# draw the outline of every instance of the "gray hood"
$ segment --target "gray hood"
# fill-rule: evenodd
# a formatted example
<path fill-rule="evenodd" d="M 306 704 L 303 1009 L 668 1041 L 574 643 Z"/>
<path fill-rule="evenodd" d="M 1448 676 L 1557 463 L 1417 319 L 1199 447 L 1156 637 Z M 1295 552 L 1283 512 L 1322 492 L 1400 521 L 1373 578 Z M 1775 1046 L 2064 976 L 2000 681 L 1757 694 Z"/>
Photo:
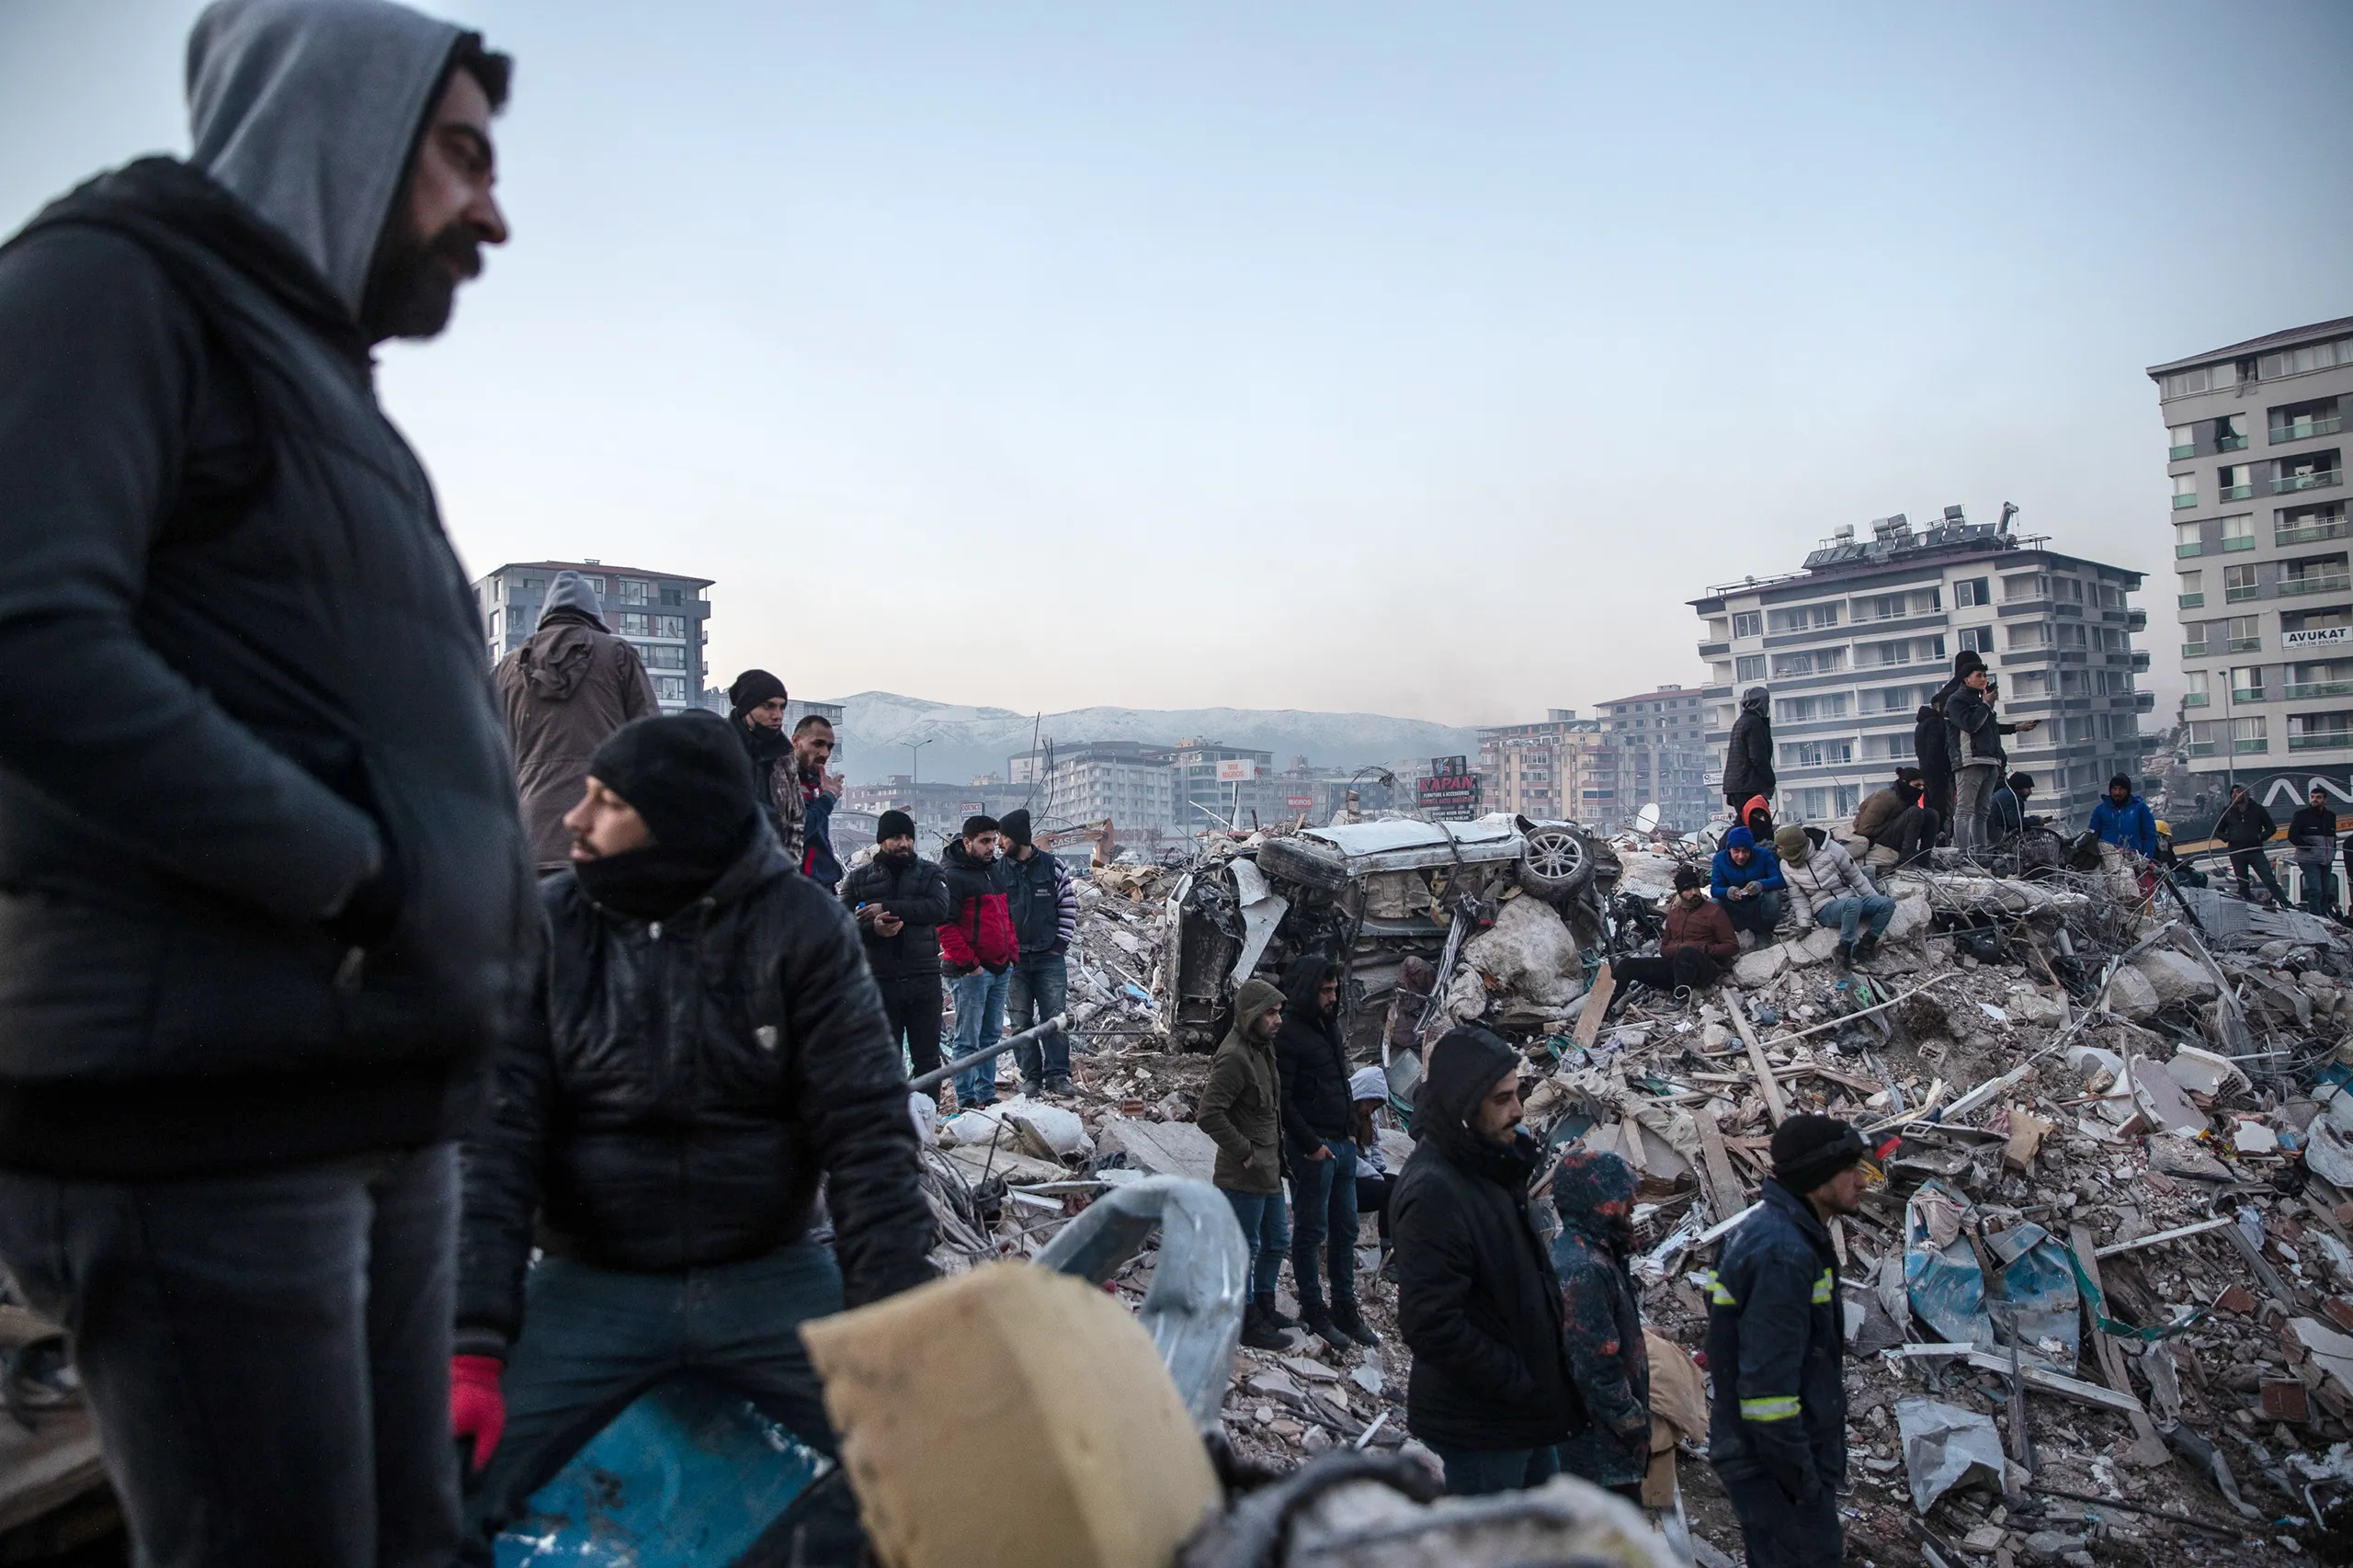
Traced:
<path fill-rule="evenodd" d="M 561 611 L 572 611 L 588 618 L 601 631 L 610 631 L 604 619 L 601 598 L 592 585 L 581 574 L 571 571 L 563 571 L 553 578 L 538 623 L 543 628 L 551 617 Z"/>
<path fill-rule="evenodd" d="M 1748 688 L 1742 698 L 1740 706 L 1745 710 L 1767 717 L 1768 711 L 1769 695 L 1768 688 L 1760 686 Z"/>
<path fill-rule="evenodd" d="M 199 18 L 189 37 L 186 72 L 193 147 L 189 160 L 291 240 L 357 319 L 375 249 L 433 97 L 463 29 L 384 0 L 216 0 Z"/>

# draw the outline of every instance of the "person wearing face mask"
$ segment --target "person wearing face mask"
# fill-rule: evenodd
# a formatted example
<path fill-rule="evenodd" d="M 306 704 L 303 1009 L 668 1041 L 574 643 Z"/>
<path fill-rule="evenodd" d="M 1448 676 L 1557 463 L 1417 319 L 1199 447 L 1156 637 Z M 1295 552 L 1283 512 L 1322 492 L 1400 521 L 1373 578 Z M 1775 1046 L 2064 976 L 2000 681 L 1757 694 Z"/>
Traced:
<path fill-rule="evenodd" d="M 941 1065 L 939 1044 L 942 1011 L 941 962 L 938 928 L 949 916 L 949 892 L 938 866 L 917 857 L 913 819 L 904 811 L 884 811 L 877 821 L 877 853 L 846 878 L 840 898 L 858 924 L 868 964 L 880 988 L 894 1043 L 903 1040 L 916 1076 Z"/>
<path fill-rule="evenodd" d="M 762 668 L 744 670 L 728 687 L 730 725 L 744 752 L 756 801 L 790 859 L 798 865 L 802 858 L 797 834 L 785 819 L 787 803 L 797 814 L 800 801 L 791 739 L 784 727 L 790 701 L 787 687 L 778 676 Z"/>
<path fill-rule="evenodd" d="M 1552 1199 L 1563 1226 L 1551 1253 L 1563 1294 L 1565 1343 L 1575 1387 L 1591 1421 L 1561 1444 L 1562 1469 L 1640 1503 L 1642 1483 L 1650 1465 L 1649 1366 L 1638 1301 L 1629 1265 L 1633 1244 L 1631 1212 L 1637 1183 L 1633 1169 L 1620 1156 L 1574 1144 L 1563 1156 L 1552 1184 Z"/>

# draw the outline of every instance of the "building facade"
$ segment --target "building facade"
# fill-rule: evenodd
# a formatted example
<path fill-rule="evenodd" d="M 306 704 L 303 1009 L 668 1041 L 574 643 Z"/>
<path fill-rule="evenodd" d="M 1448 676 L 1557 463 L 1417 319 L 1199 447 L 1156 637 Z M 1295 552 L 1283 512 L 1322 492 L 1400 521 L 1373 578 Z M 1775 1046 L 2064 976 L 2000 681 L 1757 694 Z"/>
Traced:
<path fill-rule="evenodd" d="M 507 563 L 472 584 L 489 657 L 494 664 L 526 642 L 536 630 L 551 580 L 565 569 L 581 574 L 601 596 L 607 626 L 636 649 L 646 666 L 663 711 L 675 713 L 699 704 L 706 684 L 705 654 L 710 612 L 707 592 L 713 580 L 606 565 L 597 561 Z"/>
<path fill-rule="evenodd" d="M 1543 722 L 1478 729 L 1479 748 L 1475 767 L 1483 781 L 1482 811 L 1512 812 L 1536 819 L 1571 820 L 1612 830 L 1635 809 L 1622 804 L 1619 788 L 1619 752 L 1602 720 L 1578 718 L 1574 709 L 1554 709 Z"/>
<path fill-rule="evenodd" d="M 2275 814 L 2302 805 L 2312 782 L 2322 781 L 2340 802 L 2353 801 L 2353 586 L 2344 483 L 2343 414 L 2353 394 L 2353 318 L 2344 318 L 2252 340 L 2150 368 L 2167 432 L 2169 482 L 2190 770 L 2211 801 L 2220 801 L 2229 782 L 2247 783 Z"/>
<path fill-rule="evenodd" d="M 1232 746 L 1211 740 L 1186 737 L 1166 751 L 1175 773 L 1172 812 L 1177 833 L 1188 835 L 1228 824 L 1239 812 L 1241 824 L 1247 827 L 1256 812 L 1260 821 L 1270 824 L 1286 813 L 1286 793 L 1271 784 L 1273 752 Z"/>
<path fill-rule="evenodd" d="M 2009 531 L 2010 507 L 1998 524 L 1971 524 L 1955 506 L 1937 523 L 1915 532 L 1902 515 L 1877 520 L 1867 542 L 1844 527 L 1793 574 L 1722 585 L 1691 602 L 1707 629 L 1699 651 L 1712 673 L 1702 696 L 1710 788 L 1718 787 L 1738 693 L 1759 685 L 1770 691 L 1780 818 L 1822 823 L 1850 816 L 1861 798 L 1914 760 L 1915 715 L 1949 675 L 1953 654 L 1965 648 L 1980 651 L 1997 680 L 2004 721 L 2039 720 L 2038 729 L 2006 738 L 2012 767 L 2037 777 L 2036 809 L 2053 819 L 2082 821 L 2114 773 L 2137 777 L 2143 747 L 2139 718 L 2154 701 L 2134 680 L 2150 661 L 2130 640 L 2145 627 L 2145 612 L 2126 603 L 2142 584 L 2140 573 L 2061 554 Z"/>
<path fill-rule="evenodd" d="M 1031 811 L 1036 823 L 1074 826 L 1108 818 L 1122 839 L 1153 841 L 1178 831 L 1175 802 L 1178 777 L 1168 748 L 1126 740 L 1057 745 L 1007 758 L 1008 784 L 1039 797 Z M 1189 824 L 1182 832 L 1199 832 L 1200 824 Z"/>
<path fill-rule="evenodd" d="M 1659 806 L 1661 825 L 1677 833 L 1696 830 L 1716 814 L 1720 799 L 1716 775 L 1711 777 L 1706 716 L 1699 689 L 1665 684 L 1653 691 L 1597 704 L 1603 733 L 1610 740 L 1617 760 L 1616 800 L 1625 814 L 1637 813 L 1645 803 Z"/>

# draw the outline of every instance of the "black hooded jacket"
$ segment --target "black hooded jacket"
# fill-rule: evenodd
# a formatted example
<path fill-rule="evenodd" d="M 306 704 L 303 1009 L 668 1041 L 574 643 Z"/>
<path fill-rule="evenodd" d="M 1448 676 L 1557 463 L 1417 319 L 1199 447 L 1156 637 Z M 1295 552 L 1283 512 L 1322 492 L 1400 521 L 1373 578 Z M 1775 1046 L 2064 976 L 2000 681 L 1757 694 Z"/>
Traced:
<path fill-rule="evenodd" d="M 275 220 L 191 164 L 153 157 L 96 179 L 44 210 L 0 256 L 0 1167 L 126 1178 L 263 1166 L 415 1144 L 452 1135 L 472 1100 L 473 1070 L 526 988 L 537 916 L 506 735 L 487 679 L 478 610 L 416 457 L 379 408 L 356 302 Z M 406 140 L 379 138 L 341 154 L 370 165 L 383 195 L 362 236 L 347 210 L 335 233 L 365 260 L 397 183 Z M 418 94 L 396 131 L 409 141 L 458 31 L 401 11 L 429 36 L 409 39 Z M 237 141 L 238 177 L 257 178 L 261 137 Z M 287 148 L 292 186 L 317 147 Z M 223 138 L 199 108 L 199 147 Z"/>
<path fill-rule="evenodd" d="M 1327 959 L 1311 954 L 1295 960 L 1284 978 L 1285 1017 L 1274 1043 L 1281 1085 L 1282 1119 L 1286 1135 L 1296 1149 L 1312 1150 L 1320 1143 L 1353 1138 L 1354 1118 L 1347 1056 L 1336 1019 L 1324 1017 L 1317 1009 L 1318 993 L 1334 964 Z"/>
<path fill-rule="evenodd" d="M 1772 796 L 1776 787 L 1768 691 L 1762 687 L 1750 688 L 1742 698 L 1741 710 L 1731 731 L 1722 781 L 1722 793 L 1745 801 L 1756 795 Z"/>
<path fill-rule="evenodd" d="M 1429 1070 L 1419 1091 L 1414 1130 L 1418 1142 L 1389 1199 L 1398 1275 L 1399 1327 L 1414 1358 L 1407 1396 L 1409 1431 L 1438 1449 L 1512 1449 L 1556 1444 L 1585 1424 L 1565 1357 L 1563 1299 L 1552 1260 L 1533 1219 L 1528 1187 L 1540 1169 L 1540 1150 L 1524 1133 L 1506 1147 L 1479 1140 L 1468 1121 L 1490 1088 L 1518 1063 L 1518 1052 L 1491 1032 L 1474 1028 L 1453 1031 L 1432 1049 Z"/>
<path fill-rule="evenodd" d="M 849 1306 L 878 1299 L 927 1279 L 933 1222 L 918 1185 L 918 1156 L 904 1068 L 850 919 L 832 896 L 794 870 L 764 824 L 708 892 L 666 920 L 642 920 L 591 903 L 576 875 L 558 874 L 540 884 L 551 948 L 528 1025 L 498 1050 L 489 1123 L 466 1142 L 457 1323 L 464 1347 L 494 1354 L 522 1325 L 524 1275 L 535 1237 L 551 1252 L 614 1270 L 662 1273 L 754 1257 L 806 1233 L 822 1174 Z"/>

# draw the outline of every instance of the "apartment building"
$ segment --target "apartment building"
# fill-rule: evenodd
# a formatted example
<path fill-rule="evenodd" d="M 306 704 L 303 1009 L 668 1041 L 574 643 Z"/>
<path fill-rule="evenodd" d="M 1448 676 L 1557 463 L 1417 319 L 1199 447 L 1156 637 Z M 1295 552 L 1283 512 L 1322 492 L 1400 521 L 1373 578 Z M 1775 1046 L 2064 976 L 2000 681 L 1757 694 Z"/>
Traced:
<path fill-rule="evenodd" d="M 935 859 L 947 840 L 959 835 L 964 820 L 975 814 L 1000 815 L 1031 799 L 1034 792 L 1028 785 L 1015 787 L 994 776 L 962 782 L 917 780 L 911 775 L 893 775 L 880 782 L 847 785 L 835 820 L 847 812 L 870 819 L 866 835 L 871 835 L 870 819 L 888 810 L 906 811 L 916 824 L 918 852 Z M 836 835 L 836 851 L 844 850 L 843 838 Z"/>
<path fill-rule="evenodd" d="M 1954 653 L 1975 648 L 1998 676 L 2003 718 L 2041 722 L 2006 743 L 2015 767 L 2037 776 L 2037 809 L 2055 818 L 2084 818 L 2113 773 L 2138 776 L 2143 745 L 2139 718 L 2154 701 L 2134 680 L 2150 661 L 2130 640 L 2145 627 L 2145 612 L 2126 601 L 2142 585 L 2139 572 L 2065 555 L 2011 531 L 2012 506 L 1996 524 L 1970 524 L 1959 506 L 1919 531 L 1901 514 L 1875 521 L 1866 541 L 1843 526 L 1791 574 L 1719 585 L 1691 603 L 1707 629 L 1699 651 L 1712 673 L 1703 696 L 1711 787 L 1717 785 L 1739 693 L 1759 684 L 1770 690 L 1780 817 L 1821 823 L 1851 815 L 1860 799 L 1912 760 L 1915 713 L 1949 675 Z"/>
<path fill-rule="evenodd" d="M 488 656 L 494 664 L 527 641 L 536 629 L 550 581 L 565 569 L 580 573 L 602 597 L 608 628 L 635 647 L 646 665 L 663 711 L 676 712 L 699 704 L 706 684 L 704 646 L 708 640 L 710 580 L 631 568 L 613 567 L 593 561 L 507 563 L 473 583 Z"/>
<path fill-rule="evenodd" d="M 2353 394 L 2353 318 L 2343 318 L 2255 339 L 2150 368 L 2167 429 L 2170 489 L 2191 772 L 2219 800 L 2230 782 L 2247 783 L 2275 813 L 2302 805 L 2313 782 L 2324 782 L 2340 801 L 2353 798 L 2353 587 L 2344 484 L 2343 412 Z"/>
<path fill-rule="evenodd" d="M 1614 828 L 1643 802 L 1620 803 L 1618 747 L 1599 719 L 1580 719 L 1574 709 L 1553 709 L 1545 721 L 1479 729 L 1475 768 L 1482 779 L 1482 811 L 1513 812 L 1537 819 L 1562 819 Z"/>
<path fill-rule="evenodd" d="M 1273 752 L 1233 746 L 1212 740 L 1185 737 L 1166 752 L 1176 773 L 1172 807 L 1178 833 L 1190 835 L 1231 822 L 1238 807 L 1244 825 L 1249 825 L 1254 812 L 1269 824 L 1283 815 L 1285 794 L 1271 783 Z"/>
<path fill-rule="evenodd" d="M 1597 704 L 1603 733 L 1612 742 L 1617 762 L 1616 799 L 1630 814 L 1647 803 L 1659 806 L 1662 825 L 1677 832 L 1693 831 L 1720 810 L 1719 768 L 1708 748 L 1706 718 L 1699 690 L 1670 683 L 1652 691 Z"/>
<path fill-rule="evenodd" d="M 1191 834 L 1209 824 L 1206 818 L 1188 823 L 1178 817 L 1176 801 L 1182 779 L 1168 747 L 1125 740 L 1056 745 L 1008 758 L 1006 776 L 1011 788 L 1034 795 L 1032 819 L 1041 824 L 1075 824 L 1109 818 L 1123 840 L 1148 840 L 1174 833 Z"/>

